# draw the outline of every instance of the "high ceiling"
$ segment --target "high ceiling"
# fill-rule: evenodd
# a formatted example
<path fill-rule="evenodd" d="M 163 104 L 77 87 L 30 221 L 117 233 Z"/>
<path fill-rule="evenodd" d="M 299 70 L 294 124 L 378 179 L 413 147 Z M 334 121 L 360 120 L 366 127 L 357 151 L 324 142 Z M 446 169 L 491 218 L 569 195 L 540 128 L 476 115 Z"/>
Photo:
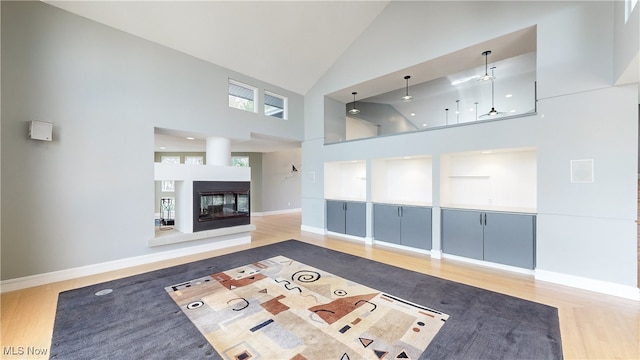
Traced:
<path fill-rule="evenodd" d="M 49 4 L 95 21 L 249 76 L 297 93 L 304 95 L 383 10 L 389 1 L 153 1 L 60 1 L 44 0 Z"/>
<path fill-rule="evenodd" d="M 44 0 L 46 3 L 125 32 L 257 79 L 303 95 L 307 92 L 369 25 L 387 5 L 388 1 L 150 1 L 60 1 Z M 284 141 L 252 133 L 251 141 L 232 143 L 232 151 L 243 152 L 271 152 L 300 146 L 299 142 Z M 204 140 L 189 141 L 181 134 L 164 130 L 155 133 L 156 150 L 167 151 L 204 151 Z"/>

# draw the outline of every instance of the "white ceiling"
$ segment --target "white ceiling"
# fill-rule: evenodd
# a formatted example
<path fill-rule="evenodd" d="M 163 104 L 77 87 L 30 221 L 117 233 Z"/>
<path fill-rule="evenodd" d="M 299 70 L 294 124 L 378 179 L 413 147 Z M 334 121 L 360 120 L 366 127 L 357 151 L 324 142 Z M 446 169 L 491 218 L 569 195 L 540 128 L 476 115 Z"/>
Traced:
<path fill-rule="evenodd" d="M 98 22 L 271 84 L 304 95 L 382 11 L 389 1 L 142 1 L 64 1 L 44 0 L 46 3 Z"/>

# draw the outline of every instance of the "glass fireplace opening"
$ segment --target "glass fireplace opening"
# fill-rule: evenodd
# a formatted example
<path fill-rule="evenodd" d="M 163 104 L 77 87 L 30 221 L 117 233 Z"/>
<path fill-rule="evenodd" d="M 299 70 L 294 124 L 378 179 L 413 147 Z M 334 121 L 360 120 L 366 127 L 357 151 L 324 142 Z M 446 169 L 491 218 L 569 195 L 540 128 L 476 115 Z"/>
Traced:
<path fill-rule="evenodd" d="M 207 221 L 245 216 L 249 215 L 249 192 L 218 192 L 216 193 L 210 193 L 200 194 L 200 208 L 199 221 Z"/>
<path fill-rule="evenodd" d="M 193 198 L 193 231 L 198 231 L 250 224 L 250 182 L 229 182 L 207 181 L 194 181 Z"/>

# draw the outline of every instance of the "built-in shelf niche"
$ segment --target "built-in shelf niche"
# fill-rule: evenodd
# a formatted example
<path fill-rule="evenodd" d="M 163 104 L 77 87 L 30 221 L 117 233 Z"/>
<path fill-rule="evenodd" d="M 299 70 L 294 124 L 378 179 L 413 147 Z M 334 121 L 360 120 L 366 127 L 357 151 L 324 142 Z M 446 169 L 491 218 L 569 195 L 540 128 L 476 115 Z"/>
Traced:
<path fill-rule="evenodd" d="M 410 157 L 377 159 L 372 161 L 372 178 L 371 191 L 372 201 L 376 203 L 401 204 L 411 205 L 432 206 L 432 157 L 428 156 L 414 156 Z"/>
<path fill-rule="evenodd" d="M 537 153 L 535 148 L 515 148 L 511 149 L 490 150 L 443 154 L 441 158 L 441 181 L 440 192 L 441 206 L 447 207 L 536 213 L 537 205 Z"/>
<path fill-rule="evenodd" d="M 324 165 L 324 180 L 325 198 L 330 199 L 360 201 L 366 201 L 366 192 L 367 176 L 366 161 L 361 160 L 357 161 L 349 161 L 327 162 Z"/>

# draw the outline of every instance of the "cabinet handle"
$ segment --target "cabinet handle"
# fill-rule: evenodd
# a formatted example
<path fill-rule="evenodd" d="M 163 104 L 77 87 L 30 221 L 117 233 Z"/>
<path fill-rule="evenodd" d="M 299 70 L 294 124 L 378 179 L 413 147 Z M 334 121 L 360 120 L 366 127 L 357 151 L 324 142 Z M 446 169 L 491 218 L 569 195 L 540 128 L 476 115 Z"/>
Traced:
<path fill-rule="evenodd" d="M 343 210 L 346 211 L 347 209 L 347 203 L 343 203 Z"/>
<path fill-rule="evenodd" d="M 486 227 L 487 223 L 487 215 L 488 214 L 484 213 L 484 224 Z"/>

